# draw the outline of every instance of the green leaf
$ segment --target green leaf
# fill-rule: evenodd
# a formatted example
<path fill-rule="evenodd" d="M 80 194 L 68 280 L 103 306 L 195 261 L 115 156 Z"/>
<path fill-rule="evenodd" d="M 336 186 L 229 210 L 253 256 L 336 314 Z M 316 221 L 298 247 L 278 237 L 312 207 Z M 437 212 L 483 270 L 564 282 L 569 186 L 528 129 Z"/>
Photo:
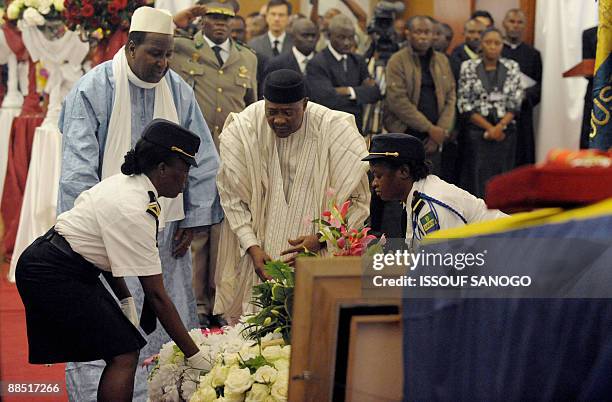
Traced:
<path fill-rule="evenodd" d="M 249 369 L 252 375 L 253 374 L 261 367 L 266 365 L 270 365 L 268 361 L 261 355 L 258 355 L 257 357 L 249 359 L 240 363 L 240 367 L 243 368 L 249 368 Z"/>

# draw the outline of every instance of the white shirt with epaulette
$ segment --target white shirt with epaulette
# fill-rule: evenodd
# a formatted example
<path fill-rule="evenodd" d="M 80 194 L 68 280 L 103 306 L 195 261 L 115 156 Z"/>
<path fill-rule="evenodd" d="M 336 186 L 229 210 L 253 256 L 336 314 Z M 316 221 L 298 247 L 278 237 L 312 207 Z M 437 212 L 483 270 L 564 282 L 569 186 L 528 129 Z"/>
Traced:
<path fill-rule="evenodd" d="M 405 205 L 407 216 L 406 240 L 410 241 L 414 238 L 418 241 L 432 232 L 442 229 L 448 229 L 475 222 L 497 219 L 506 216 L 502 211 L 488 209 L 483 200 L 456 186 L 446 182 L 435 175 L 428 175 L 427 177 L 414 183 Z M 413 210 L 413 200 L 415 191 L 423 194 L 440 202 L 438 203 L 422 199 L 420 206 Z"/>
<path fill-rule="evenodd" d="M 159 211 L 157 201 L 157 191 L 145 174 L 129 176 L 118 174 L 106 179 L 79 195 L 72 209 L 61 214 L 57 219 L 55 230 L 66 239 L 74 251 L 102 270 L 112 272 L 114 277 L 155 275 L 161 273 L 161 263 L 157 246 L 157 227 L 155 213 Z M 152 198 L 148 193 L 152 191 Z"/>

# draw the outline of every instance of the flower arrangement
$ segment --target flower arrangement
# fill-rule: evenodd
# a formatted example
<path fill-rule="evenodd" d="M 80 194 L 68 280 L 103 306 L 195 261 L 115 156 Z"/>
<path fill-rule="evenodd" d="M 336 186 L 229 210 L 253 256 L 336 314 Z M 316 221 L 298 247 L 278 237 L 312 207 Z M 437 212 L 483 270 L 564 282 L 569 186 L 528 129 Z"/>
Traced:
<path fill-rule="evenodd" d="M 42 26 L 49 20 L 57 20 L 61 18 L 61 14 L 64 9 L 64 0 L 12 0 L 6 9 L 6 16 L 9 21 L 22 21 L 28 26 Z"/>
<path fill-rule="evenodd" d="M 261 309 L 258 313 L 247 318 L 246 323 L 245 331 L 250 339 L 258 339 L 269 334 L 280 334 L 288 345 L 290 343 L 291 325 L 292 318 L 291 317 L 293 301 L 294 283 L 294 269 L 287 264 L 281 261 L 270 261 L 265 266 L 265 271 L 272 279 L 264 282 L 253 287 L 253 297 L 251 304 Z"/>
<path fill-rule="evenodd" d="M 269 334 L 256 341 L 248 339 L 244 335 L 245 324 L 240 323 L 233 327 L 228 327 L 218 330 L 208 330 L 193 329 L 189 333 L 193 340 L 208 357 L 208 364 L 204 367 L 193 368 L 188 366 L 184 355 L 173 341 L 163 345 L 159 354 L 146 360 L 145 365 L 152 366 L 148 383 L 149 397 L 151 401 L 177 402 L 182 401 L 227 401 L 240 400 L 263 401 L 272 394 L 270 401 L 286 401 L 288 378 L 290 348 L 278 334 Z M 259 399 L 265 393 L 265 397 Z"/>
<path fill-rule="evenodd" d="M 224 327 L 222 331 L 208 331 L 192 330 L 190 334 L 196 343 L 207 355 L 209 364 L 205 367 L 195 369 L 187 366 L 184 355 L 172 341 L 164 345 L 159 355 L 153 358 L 154 367 L 149 377 L 149 397 L 151 401 L 176 401 L 183 400 L 191 402 L 238 401 L 252 402 L 256 401 L 275 402 L 287 401 L 288 396 L 290 345 L 295 274 L 293 267 L 282 261 L 270 261 L 265 266 L 265 271 L 272 279 L 253 287 L 252 304 L 260 309 L 257 314 L 245 317 L 234 327 Z M 384 243 L 384 238 L 375 245 L 369 245 L 376 237 L 368 233 L 370 228 L 352 229 L 347 225 L 347 216 L 351 201 L 339 205 L 334 201 L 330 201 L 328 210 L 322 213 L 322 217 L 311 222 L 318 224 L 322 243 L 326 241 L 334 256 L 357 256 L 379 252 Z M 307 251 L 302 255 L 309 256 L 315 255 Z"/>
<path fill-rule="evenodd" d="M 188 400 L 195 391 L 201 375 L 210 371 L 220 348 L 221 339 L 230 338 L 232 334 L 221 331 L 203 331 L 199 329 L 192 329 L 189 334 L 196 344 L 207 353 L 209 364 L 205 367 L 194 369 L 187 366 L 185 356 L 174 342 L 169 342 L 163 345 L 159 354 L 144 361 L 146 366 L 153 365 L 149 377 L 148 387 L 151 400 L 158 401 L 173 401 Z"/>
<path fill-rule="evenodd" d="M 291 350 L 291 345 L 285 345 L 282 339 L 272 340 L 248 347 L 244 347 L 241 352 L 232 354 L 219 354 L 211 371 L 201 377 L 197 390 L 191 396 L 189 402 L 237 401 L 253 402 L 257 401 L 282 402 L 287 402 L 289 377 L 289 361 Z"/>
<path fill-rule="evenodd" d="M 99 40 L 111 35 L 115 31 L 119 30 L 128 31 L 131 16 L 135 9 L 142 6 L 153 4 L 153 0 L 65 0 L 65 7 L 63 14 L 69 30 L 81 30 Z"/>
<path fill-rule="evenodd" d="M 377 245 L 377 250 L 369 250 L 368 245 L 377 237 L 368 233 L 370 230 L 369 226 L 358 229 L 348 227 L 347 216 L 351 204 L 350 200 L 345 201 L 340 207 L 334 198 L 328 202 L 328 209 L 323 212 L 321 218 L 313 220 L 319 227 L 320 242 L 327 242 L 328 250 L 335 256 L 360 256 L 367 252 L 378 252 L 384 241 L 384 237 Z"/>

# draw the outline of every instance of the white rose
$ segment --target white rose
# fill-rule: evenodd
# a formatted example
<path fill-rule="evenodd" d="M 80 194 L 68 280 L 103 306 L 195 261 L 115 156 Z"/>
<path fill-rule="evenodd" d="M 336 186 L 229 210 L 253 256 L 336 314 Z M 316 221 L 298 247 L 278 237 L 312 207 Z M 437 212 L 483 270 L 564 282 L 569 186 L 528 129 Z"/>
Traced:
<path fill-rule="evenodd" d="M 39 4 L 37 8 L 37 9 L 41 14 L 46 15 L 50 12 L 50 8 L 52 4 L 52 0 L 39 0 Z"/>
<path fill-rule="evenodd" d="M 200 386 L 192 396 L 189 400 L 189 402 L 211 402 L 216 401 L 217 397 L 215 389 L 209 386 L 203 386 L 205 387 Z"/>
<path fill-rule="evenodd" d="M 199 385 L 203 387 L 204 386 L 211 386 L 212 388 L 212 377 L 209 372 L 208 374 L 199 377 Z"/>
<path fill-rule="evenodd" d="M 279 371 L 287 371 L 288 373 L 289 367 L 289 361 L 283 358 L 280 359 L 273 362 L 274 367 Z"/>
<path fill-rule="evenodd" d="M 53 0 L 53 5 L 55 9 L 57 12 L 61 12 L 64 11 L 64 0 Z"/>
<path fill-rule="evenodd" d="M 265 401 L 270 394 L 270 389 L 269 385 L 254 383 L 250 391 L 248 391 L 246 395 L 245 402 L 260 402 Z"/>
<path fill-rule="evenodd" d="M 8 19 L 13 20 L 17 19 L 19 16 L 20 10 L 20 6 L 17 1 L 13 1 L 8 7 L 6 11 Z"/>
<path fill-rule="evenodd" d="M 288 397 L 288 377 L 279 376 L 276 382 L 272 385 L 271 392 L 271 396 L 278 402 L 286 402 Z"/>
<path fill-rule="evenodd" d="M 270 346 L 265 348 L 262 350 L 262 354 L 265 359 L 269 361 L 279 360 L 282 356 L 282 351 L 280 346 L 278 345 L 273 345 L 275 346 Z"/>
<path fill-rule="evenodd" d="M 232 339 L 231 338 L 225 346 L 225 351 L 231 353 L 236 353 L 240 351 L 245 343 L 243 340 L 236 338 Z"/>
<path fill-rule="evenodd" d="M 31 7 L 36 8 L 39 6 L 40 2 L 39 0 L 24 0 L 23 3 L 26 7 Z"/>
<path fill-rule="evenodd" d="M 226 366 L 233 366 L 237 365 L 240 361 L 240 356 L 238 353 L 234 353 L 224 352 L 223 355 L 223 360 Z"/>
<path fill-rule="evenodd" d="M 239 353 L 241 358 L 245 361 L 247 361 L 252 358 L 256 358 L 259 354 L 259 347 L 257 346 L 250 346 L 246 344 L 242 347 L 242 348 Z"/>
<path fill-rule="evenodd" d="M 230 368 L 226 366 L 220 365 L 215 365 L 210 372 L 211 384 L 214 387 L 219 387 L 224 385 L 228 376 Z"/>
<path fill-rule="evenodd" d="M 275 382 L 278 374 L 276 369 L 268 365 L 264 365 L 255 372 L 253 376 L 254 380 L 259 383 L 267 383 L 267 384 Z"/>
<path fill-rule="evenodd" d="M 287 359 L 287 361 L 290 357 L 291 351 L 291 346 L 289 345 L 285 345 L 287 346 L 283 346 L 281 350 L 282 354 L 282 357 Z"/>
<path fill-rule="evenodd" d="M 261 338 L 261 342 L 264 343 L 273 340 L 282 338 L 282 334 L 272 332 L 265 335 L 265 336 Z"/>
<path fill-rule="evenodd" d="M 243 393 L 250 388 L 253 383 L 253 380 L 251 376 L 250 371 L 248 368 L 241 369 L 236 366 L 230 368 L 230 370 L 225 381 L 225 392 L 227 392 L 235 394 L 239 393 Z"/>
<path fill-rule="evenodd" d="M 243 393 L 234 393 L 225 391 L 224 394 L 223 402 L 243 402 L 245 397 Z"/>

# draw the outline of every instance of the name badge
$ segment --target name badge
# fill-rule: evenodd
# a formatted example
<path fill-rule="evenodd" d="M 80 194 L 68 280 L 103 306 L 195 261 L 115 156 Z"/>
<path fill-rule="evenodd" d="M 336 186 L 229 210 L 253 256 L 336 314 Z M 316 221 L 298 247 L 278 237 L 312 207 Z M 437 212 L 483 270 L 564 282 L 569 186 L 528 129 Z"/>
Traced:
<path fill-rule="evenodd" d="M 505 99 L 503 93 L 497 92 L 491 92 L 489 95 L 489 100 L 492 102 L 499 102 L 504 100 Z"/>

